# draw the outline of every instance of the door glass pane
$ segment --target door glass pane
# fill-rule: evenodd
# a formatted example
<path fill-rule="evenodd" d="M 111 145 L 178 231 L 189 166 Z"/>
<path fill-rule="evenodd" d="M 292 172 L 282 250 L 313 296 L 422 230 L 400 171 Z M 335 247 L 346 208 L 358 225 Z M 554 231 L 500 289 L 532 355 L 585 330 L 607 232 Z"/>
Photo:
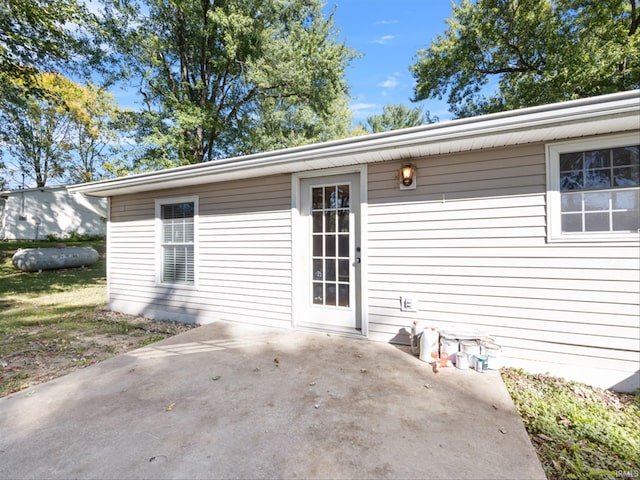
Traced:
<path fill-rule="evenodd" d="M 341 257 L 349 257 L 349 235 L 339 235 L 338 238 L 338 256 Z"/>
<path fill-rule="evenodd" d="M 336 284 L 334 283 L 327 283 L 325 286 L 325 304 L 328 305 L 335 306 L 336 304 Z"/>
<path fill-rule="evenodd" d="M 338 188 L 338 203 L 337 208 L 350 208 L 349 185 L 341 185 L 336 188 Z"/>
<path fill-rule="evenodd" d="M 350 184 L 332 185 L 312 188 L 311 234 L 312 238 L 312 272 L 311 279 L 313 296 L 312 302 L 317 305 L 349 307 L 350 299 L 350 242 Z"/>
<path fill-rule="evenodd" d="M 349 282 L 349 260 L 339 260 L 338 263 L 338 280 L 341 282 Z"/>
<path fill-rule="evenodd" d="M 320 259 L 313 259 L 313 276 L 314 280 L 323 280 L 323 261 Z"/>
<path fill-rule="evenodd" d="M 329 187 L 325 187 L 325 196 L 324 209 L 333 209 L 337 208 L 337 187 L 333 186 Z"/>
<path fill-rule="evenodd" d="M 315 233 L 321 233 L 323 230 L 323 216 L 322 212 L 313 212 L 312 215 L 312 220 L 313 230 L 311 230 Z"/>
<path fill-rule="evenodd" d="M 313 285 L 313 303 L 322 305 L 324 302 L 323 287 L 323 283 L 318 282 L 314 282 Z"/>
<path fill-rule="evenodd" d="M 312 255 L 315 257 L 321 257 L 323 254 L 323 235 L 314 235 L 313 238 L 313 251 Z"/>
<path fill-rule="evenodd" d="M 317 187 L 312 189 L 312 209 L 314 210 L 318 209 L 322 209 L 323 205 L 323 190 L 321 187 Z"/>
<path fill-rule="evenodd" d="M 347 284 L 339 284 L 338 306 L 347 307 L 349 306 L 349 285 Z"/>
<path fill-rule="evenodd" d="M 325 232 L 335 232 L 336 230 L 336 212 L 334 211 L 327 211 L 329 212 L 325 212 Z"/>
<path fill-rule="evenodd" d="M 325 256 L 328 257 L 335 257 L 336 255 L 336 236 L 334 235 L 326 235 L 325 238 Z"/>
<path fill-rule="evenodd" d="M 341 232 L 348 232 L 349 230 L 349 210 L 339 210 L 338 215 L 338 231 Z"/>
<path fill-rule="evenodd" d="M 334 259 L 326 259 L 325 262 L 325 280 L 328 281 L 335 281 L 336 279 L 336 260 Z"/>

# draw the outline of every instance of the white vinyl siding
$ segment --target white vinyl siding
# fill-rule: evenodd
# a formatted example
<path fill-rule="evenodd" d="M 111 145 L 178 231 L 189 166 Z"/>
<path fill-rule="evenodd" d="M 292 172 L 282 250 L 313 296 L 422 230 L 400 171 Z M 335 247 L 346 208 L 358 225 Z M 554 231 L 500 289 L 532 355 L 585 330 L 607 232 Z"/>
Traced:
<path fill-rule="evenodd" d="M 111 257 L 109 277 L 110 307 L 116 310 L 166 319 L 204 323 L 221 320 L 285 327 L 291 326 L 291 202 L 290 179 L 287 175 L 207 185 L 194 188 L 112 197 L 110 232 Z M 196 259 L 197 287 L 187 289 L 168 284 L 164 285 L 155 283 L 156 264 L 154 256 L 154 206 L 157 199 L 163 200 L 185 195 L 198 196 Z"/>
<path fill-rule="evenodd" d="M 631 374 L 637 370 L 640 339 L 639 313 L 640 283 L 639 244 L 614 242 L 551 244 L 547 242 L 545 156 L 545 145 L 535 145 L 432 157 L 415 161 L 418 174 L 416 191 L 400 191 L 397 185 L 398 162 L 369 165 L 368 237 L 368 299 L 370 336 L 376 340 L 404 340 L 414 318 L 440 328 L 479 328 L 493 334 L 509 358 L 614 370 Z M 418 313 L 401 312 L 399 299 L 402 294 L 418 301 Z"/>

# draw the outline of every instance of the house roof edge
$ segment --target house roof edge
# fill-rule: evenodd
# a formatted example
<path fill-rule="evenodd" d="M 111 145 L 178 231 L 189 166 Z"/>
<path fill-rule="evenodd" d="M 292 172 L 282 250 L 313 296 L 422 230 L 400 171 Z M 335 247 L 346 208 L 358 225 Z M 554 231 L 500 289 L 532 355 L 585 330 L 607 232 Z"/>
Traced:
<path fill-rule="evenodd" d="M 640 89 L 618 93 L 455 120 L 364 136 L 348 138 L 202 163 L 67 187 L 70 191 L 95 196 L 111 196 L 146 191 L 275 174 L 357 164 L 423 155 L 427 145 L 443 144 L 453 151 L 466 151 L 505 145 L 511 145 L 551 140 L 550 133 L 556 127 L 611 119 L 611 127 L 603 125 L 593 133 L 604 133 L 607 127 L 623 131 L 620 120 L 630 116 L 640 118 Z M 484 140 L 492 136 L 501 140 L 488 145 Z M 571 136 L 557 130 L 558 140 Z M 637 122 L 630 122 L 628 130 L 638 129 Z M 374 152 L 387 152 L 385 158 L 375 157 Z"/>

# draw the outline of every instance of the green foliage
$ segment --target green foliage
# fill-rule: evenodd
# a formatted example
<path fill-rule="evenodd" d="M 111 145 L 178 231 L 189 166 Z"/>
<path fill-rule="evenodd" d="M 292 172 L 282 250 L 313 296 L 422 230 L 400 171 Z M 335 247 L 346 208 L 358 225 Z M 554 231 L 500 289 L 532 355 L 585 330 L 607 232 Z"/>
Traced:
<path fill-rule="evenodd" d="M 503 369 L 503 378 L 542 462 L 548 478 L 600 478 L 604 475 L 614 475 L 618 472 L 636 472 L 640 461 L 640 411 L 637 406 L 640 395 L 623 395 L 592 388 L 582 384 L 542 375 L 530 375 L 518 370 Z"/>
<path fill-rule="evenodd" d="M 28 80 L 23 79 L 0 84 L 0 137 L 13 155 L 20 170 L 39 187 L 45 186 L 50 179 L 59 179 L 73 183 L 90 181 L 98 178 L 100 169 L 106 158 L 110 158 L 114 153 L 112 146 L 117 140 L 115 124 L 120 113 L 111 95 L 92 84 L 80 85 L 59 74 L 51 73 L 36 73 Z"/>
<path fill-rule="evenodd" d="M 585 0 L 464 0 L 454 6 L 448 29 L 434 40 L 429 48 L 418 52 L 416 63 L 410 67 L 416 79 L 415 99 L 441 98 L 448 93 L 448 103 L 457 116 L 462 117 L 640 88 L 640 35 L 638 25 L 640 12 L 636 0 L 611 0 L 598 2 Z M 495 92 L 485 96 L 482 89 L 496 84 Z"/>
<path fill-rule="evenodd" d="M 382 114 L 368 117 L 365 125 L 360 124 L 360 128 L 370 133 L 376 133 L 423 125 L 433 123 L 438 121 L 438 117 L 431 117 L 429 112 L 424 112 L 422 107 L 409 108 L 401 104 L 396 105 L 384 105 Z"/>
<path fill-rule="evenodd" d="M 104 242 L 106 236 L 97 234 L 79 234 L 76 230 L 68 233 L 60 235 L 56 234 L 48 234 L 46 237 L 48 242 L 97 242 Z"/>
<path fill-rule="evenodd" d="M 171 2 L 148 0 L 144 2 L 106 0 L 105 39 L 122 60 L 121 74 L 138 82 L 147 110 L 139 116 L 139 142 L 143 147 L 132 160 L 132 170 L 154 169 L 212 160 L 222 157 L 314 142 L 347 135 L 350 118 L 346 106 L 347 88 L 344 79 L 344 69 L 354 55 L 346 46 L 337 41 L 332 18 L 323 18 L 321 0 L 243 0 L 205 1 L 178 0 Z M 127 170 L 123 165 L 114 165 L 115 170 Z"/>
<path fill-rule="evenodd" d="M 35 90 L 31 88 L 31 81 L 0 84 L 0 119 L 3 125 L 0 131 L 2 141 L 9 146 L 9 151 L 15 156 L 22 172 L 35 181 L 38 187 L 44 187 L 48 180 L 63 177 L 65 164 L 70 158 L 70 146 L 66 140 L 70 122 L 64 103 L 62 90 L 67 86 L 63 77 L 53 74 L 32 76 L 38 86 Z"/>
<path fill-rule="evenodd" d="M 166 335 L 159 334 L 155 334 L 143 339 L 138 342 L 138 347 L 143 347 L 162 340 L 167 337 L 166 336 Z"/>
<path fill-rule="evenodd" d="M 0 83 L 30 80 L 39 71 L 68 69 L 74 65 L 80 67 L 91 56 L 92 42 L 88 41 L 93 18 L 86 8 L 75 0 L 0 0 Z"/>

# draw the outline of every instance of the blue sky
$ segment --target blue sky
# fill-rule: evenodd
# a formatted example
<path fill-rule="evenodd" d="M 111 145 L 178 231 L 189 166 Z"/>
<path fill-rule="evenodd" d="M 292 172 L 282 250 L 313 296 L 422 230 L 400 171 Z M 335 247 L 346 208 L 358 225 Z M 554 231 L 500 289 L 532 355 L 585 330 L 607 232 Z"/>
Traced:
<path fill-rule="evenodd" d="M 412 107 L 419 105 L 442 120 L 451 118 L 446 102 L 435 99 L 416 103 L 411 102 L 415 83 L 408 67 L 415 62 L 416 51 L 430 47 L 432 40 L 448 28 L 445 20 L 451 16 L 451 0 L 328 0 L 325 11 L 328 15 L 336 7 L 334 18 L 335 24 L 341 31 L 340 38 L 350 47 L 356 50 L 362 57 L 353 60 L 346 74 L 352 97 L 351 107 L 355 122 L 364 121 L 368 115 L 381 113 L 383 106 L 389 104 L 402 104 Z"/>

